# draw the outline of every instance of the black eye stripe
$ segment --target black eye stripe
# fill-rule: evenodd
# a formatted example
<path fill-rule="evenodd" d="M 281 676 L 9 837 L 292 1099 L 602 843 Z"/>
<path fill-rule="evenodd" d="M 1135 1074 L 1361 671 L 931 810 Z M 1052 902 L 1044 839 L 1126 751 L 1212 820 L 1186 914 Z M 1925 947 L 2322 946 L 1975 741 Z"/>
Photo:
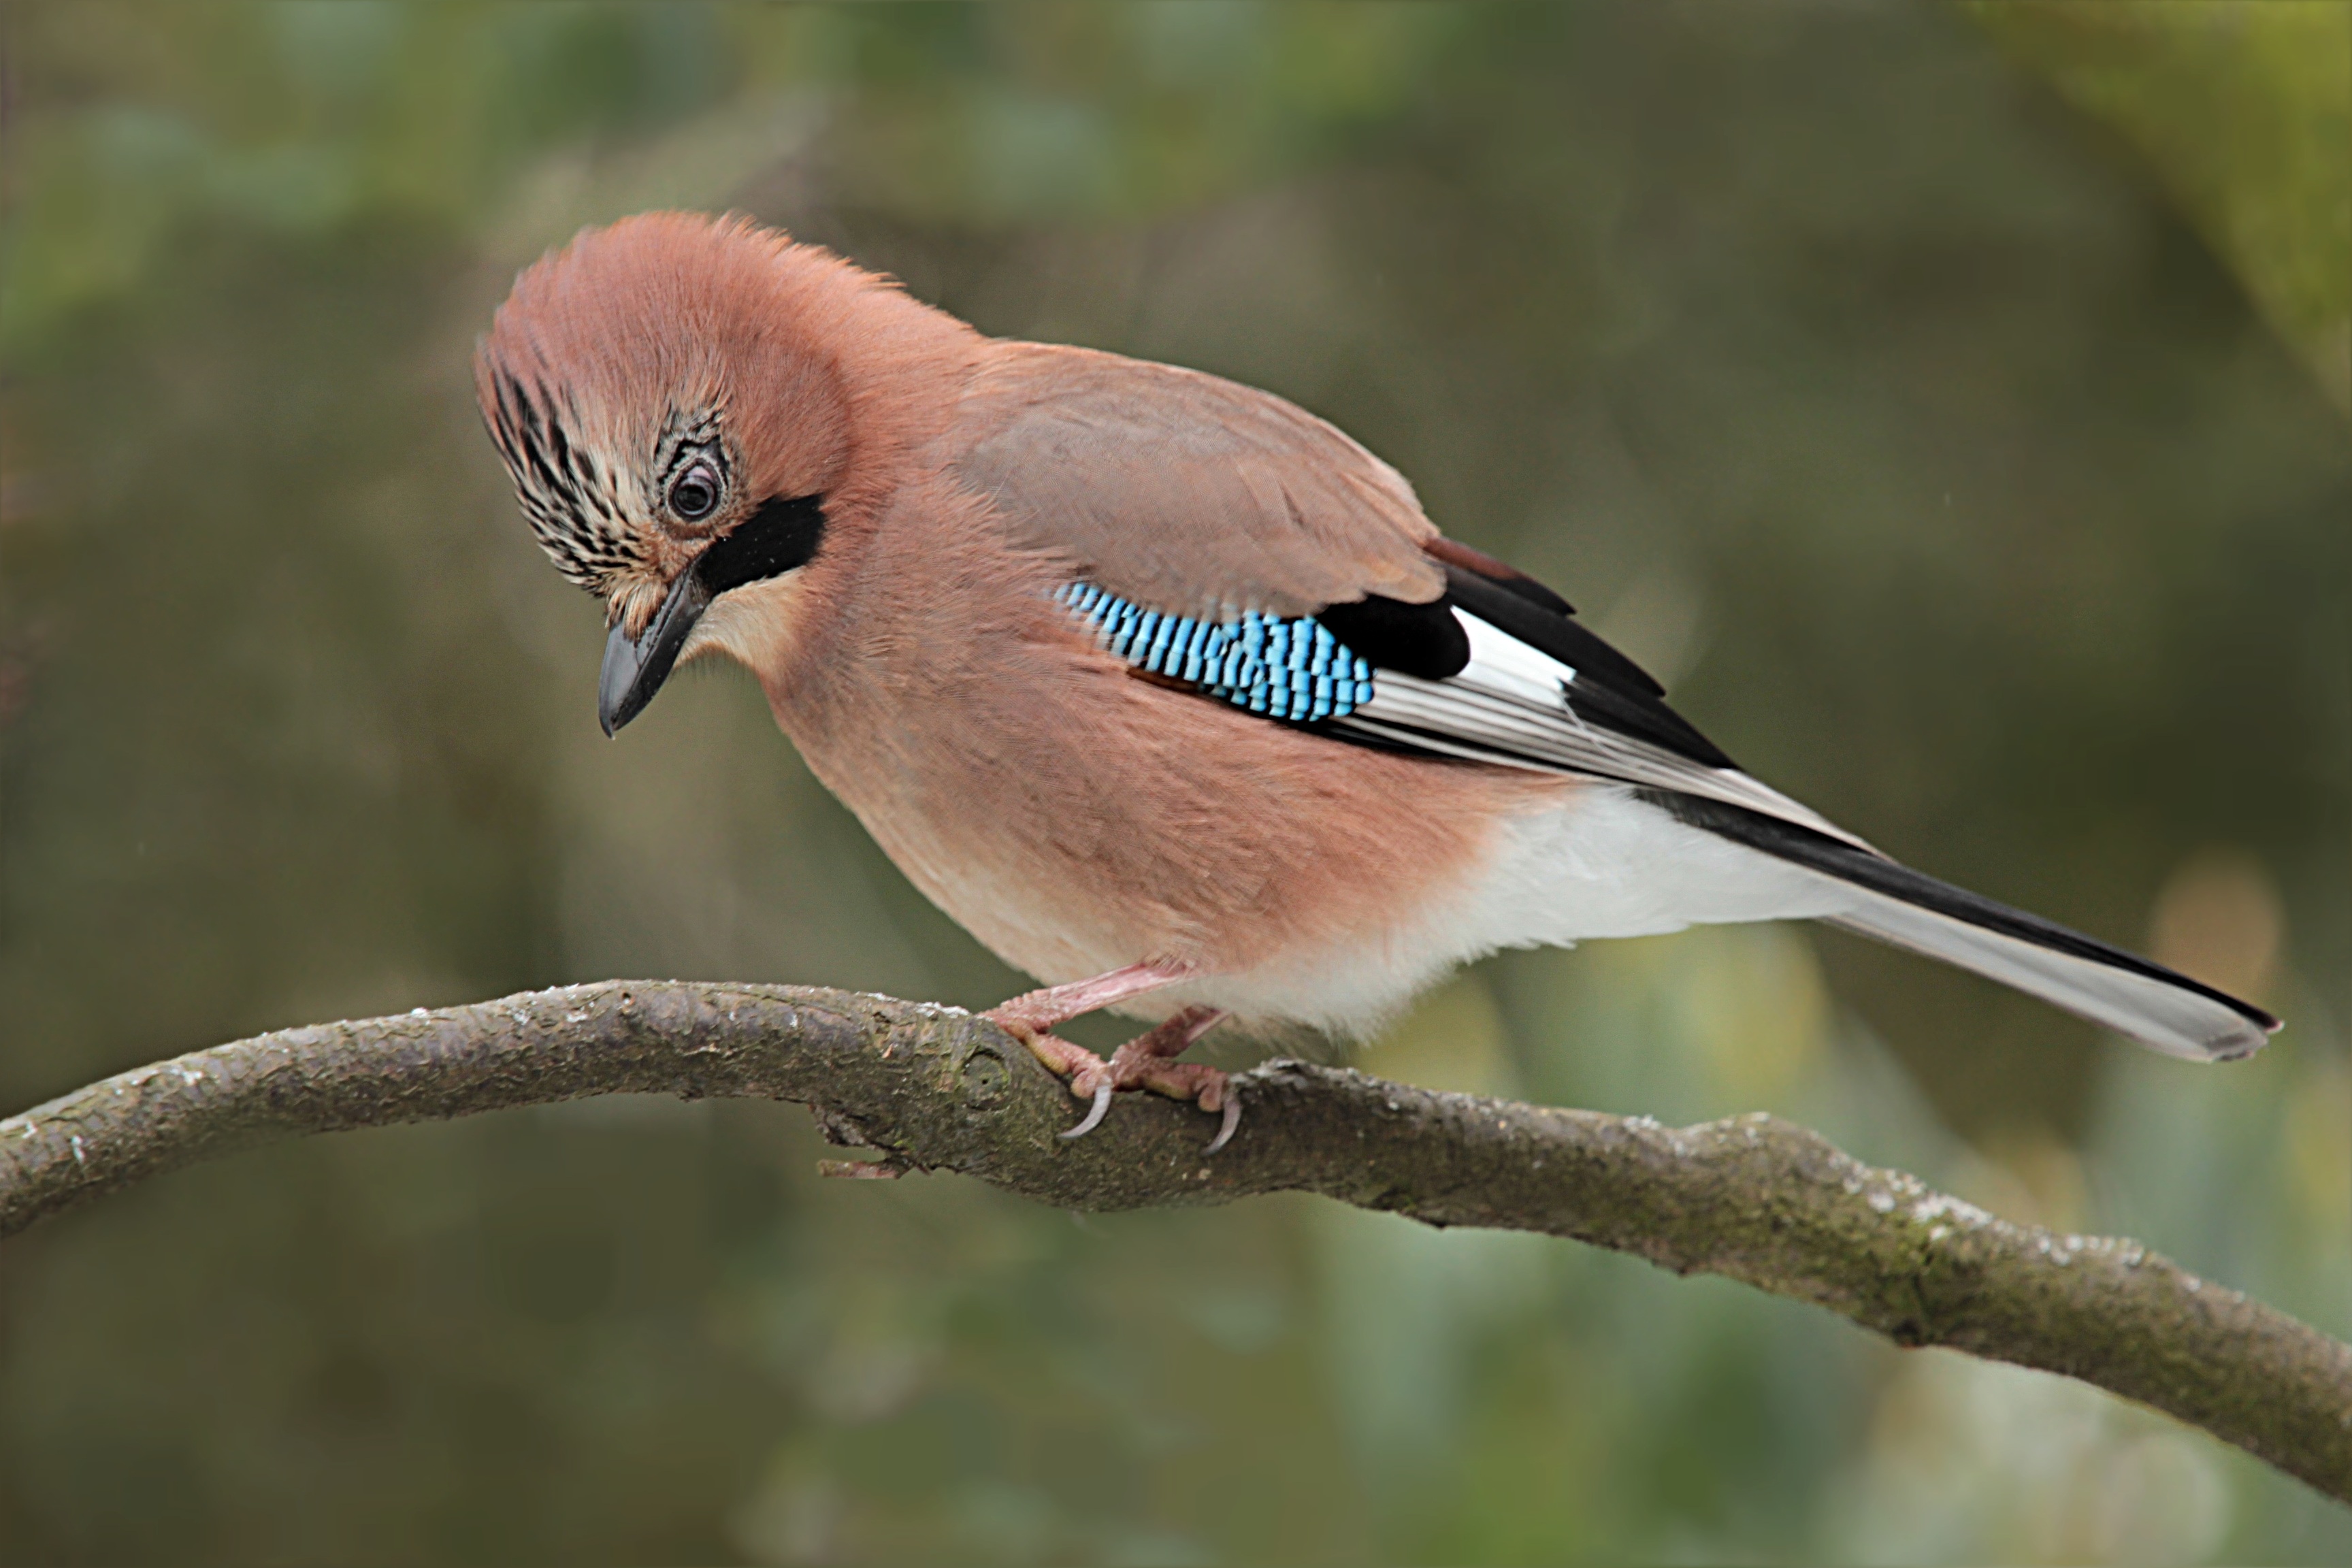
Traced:
<path fill-rule="evenodd" d="M 698 556 L 693 571 L 707 591 L 714 597 L 734 587 L 773 577 L 803 565 L 815 557 L 821 544 L 825 523 L 821 495 L 768 499 L 745 521 Z"/>

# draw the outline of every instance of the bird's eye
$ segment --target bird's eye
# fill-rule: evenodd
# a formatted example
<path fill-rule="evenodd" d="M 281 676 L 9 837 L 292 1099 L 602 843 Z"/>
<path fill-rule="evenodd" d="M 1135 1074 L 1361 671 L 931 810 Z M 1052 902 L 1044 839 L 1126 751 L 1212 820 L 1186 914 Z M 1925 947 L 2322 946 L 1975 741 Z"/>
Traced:
<path fill-rule="evenodd" d="M 708 518 L 719 506 L 722 484 L 715 468 L 708 462 L 697 461 L 677 477 L 670 487 L 667 499 L 669 509 L 676 517 L 686 522 L 698 522 Z"/>

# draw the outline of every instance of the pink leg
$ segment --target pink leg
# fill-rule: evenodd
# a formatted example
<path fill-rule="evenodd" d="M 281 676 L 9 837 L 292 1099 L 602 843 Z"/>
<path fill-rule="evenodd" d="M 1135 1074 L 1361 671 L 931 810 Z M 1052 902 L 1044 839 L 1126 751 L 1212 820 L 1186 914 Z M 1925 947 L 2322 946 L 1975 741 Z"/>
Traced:
<path fill-rule="evenodd" d="M 1087 1116 L 1062 1137 L 1072 1140 L 1092 1131 L 1102 1121 L 1116 1089 L 1149 1089 L 1223 1114 L 1222 1127 L 1207 1151 L 1213 1153 L 1229 1141 L 1238 1121 L 1240 1106 L 1222 1071 L 1207 1065 L 1171 1061 L 1226 1016 L 1221 1009 L 1190 1006 L 1121 1047 L 1108 1062 L 1049 1033 L 1061 1022 L 1190 977 L 1191 971 L 1174 964 L 1136 964 L 1084 981 L 1027 993 L 984 1015 L 1024 1041 L 1049 1069 L 1070 1079 L 1073 1095 L 1093 1100 Z"/>
<path fill-rule="evenodd" d="M 1165 962 L 1147 962 L 1124 967 L 1086 980 L 1036 990 L 1012 998 L 983 1015 L 1024 1041 L 1047 1033 L 1059 1024 L 1191 977 L 1192 972 L 1187 966 Z"/>

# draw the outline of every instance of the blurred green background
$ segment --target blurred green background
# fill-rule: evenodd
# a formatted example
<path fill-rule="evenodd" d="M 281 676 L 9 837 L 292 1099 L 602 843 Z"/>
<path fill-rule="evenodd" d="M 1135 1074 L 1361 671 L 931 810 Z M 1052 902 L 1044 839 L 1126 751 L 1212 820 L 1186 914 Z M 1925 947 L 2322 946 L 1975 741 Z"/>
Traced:
<path fill-rule="evenodd" d="M 741 208 L 885 270 L 992 332 L 1087 343 L 1234 374 L 1332 416 L 1412 477 L 1440 524 L 1554 581 L 1749 768 L 1925 868 L 2160 955 L 2283 1010 L 2291 1028 L 2254 1062 L 2207 1069 L 2160 1060 L 1969 979 L 1864 944 L 1772 926 L 1504 957 L 1453 982 L 1358 1059 L 1411 1079 L 1682 1120 L 1770 1108 L 2023 1220 L 2129 1233 L 2342 1335 L 2352 1324 L 2352 11 L 2340 4 L 739 6 L 25 4 L 5 11 L 5 509 L 0 545 L 0 1109 L 154 1058 L 272 1026 L 620 974 L 810 981 L 984 1006 L 1021 984 L 916 896 L 802 767 L 739 674 L 698 669 L 614 743 L 593 722 L 601 619 L 530 545 L 470 405 L 467 353 L 516 269 L 583 224 L 659 205 Z M 310 1141 L 164 1178 L 41 1226 L 0 1251 L 0 1560 L 75 1562 L 2345 1562 L 2352 1517 L 2201 1436 L 2062 1380 L 1884 1345 L 1815 1311 L 1556 1242 L 1416 1226 L 1306 1200 L 1087 1219 L 950 1179 L 827 1184 L 797 1108 L 624 1100 Z"/>

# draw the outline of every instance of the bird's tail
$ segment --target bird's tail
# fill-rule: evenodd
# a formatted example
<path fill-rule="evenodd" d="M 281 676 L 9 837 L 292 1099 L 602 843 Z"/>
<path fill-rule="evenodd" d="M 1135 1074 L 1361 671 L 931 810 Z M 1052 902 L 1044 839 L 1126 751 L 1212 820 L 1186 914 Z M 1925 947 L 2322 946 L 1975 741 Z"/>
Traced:
<path fill-rule="evenodd" d="M 1883 857 L 1802 826 L 1728 804 L 1660 791 L 1643 791 L 1644 798 L 1687 824 L 1834 879 L 1852 894 L 1850 906 L 1819 917 L 1834 925 L 1957 965 L 2037 996 L 2171 1056 L 2195 1060 L 2235 1059 L 2257 1051 L 2281 1025 L 2271 1014 L 2158 964 L 2032 915 L 1937 880 Z"/>

